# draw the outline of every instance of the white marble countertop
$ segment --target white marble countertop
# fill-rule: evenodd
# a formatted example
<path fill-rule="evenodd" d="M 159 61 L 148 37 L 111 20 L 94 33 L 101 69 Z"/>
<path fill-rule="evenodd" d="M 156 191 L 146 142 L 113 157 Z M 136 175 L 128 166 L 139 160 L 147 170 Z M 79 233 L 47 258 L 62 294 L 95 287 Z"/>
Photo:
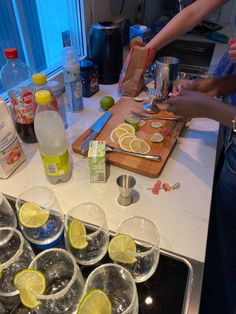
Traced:
<path fill-rule="evenodd" d="M 132 205 L 123 208 L 117 201 L 119 193 L 116 181 L 117 176 L 128 172 L 116 167 L 111 166 L 108 172 L 109 176 L 106 183 L 89 183 L 87 159 L 73 152 L 70 145 L 103 113 L 99 106 L 99 100 L 104 95 L 112 95 L 118 101 L 117 85 L 100 85 L 100 91 L 91 98 L 84 98 L 84 111 L 76 114 L 68 113 L 68 121 L 70 126 L 67 132 L 69 150 L 73 160 L 73 172 L 71 180 L 63 184 L 51 185 L 45 177 L 37 144 L 22 144 L 26 155 L 26 161 L 6 180 L 0 180 L 0 191 L 14 197 L 24 190 L 36 185 L 44 185 L 53 189 L 61 202 L 65 212 L 72 206 L 82 202 L 90 201 L 99 204 L 105 211 L 107 217 L 109 229 L 114 231 L 120 222 L 128 216 L 137 215 L 148 217 L 158 225 L 161 239 L 161 247 L 165 249 L 199 261 L 204 262 L 211 199 L 218 130 L 218 123 L 207 119 L 194 119 L 187 124 L 180 141 L 175 147 L 159 178 L 163 182 L 173 183 L 180 182 L 181 186 L 178 190 L 167 192 L 161 191 L 160 195 L 154 195 L 147 189 L 153 186 L 157 179 L 153 179 L 132 173 L 136 180 L 135 190 L 137 197 Z"/>

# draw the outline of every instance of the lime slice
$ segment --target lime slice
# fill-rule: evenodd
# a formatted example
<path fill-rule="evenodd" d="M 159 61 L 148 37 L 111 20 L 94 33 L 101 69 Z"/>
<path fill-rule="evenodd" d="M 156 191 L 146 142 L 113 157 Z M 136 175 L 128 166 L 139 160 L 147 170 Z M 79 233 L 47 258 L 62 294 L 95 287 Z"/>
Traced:
<path fill-rule="evenodd" d="M 131 139 L 132 141 L 135 137 L 136 139 L 136 136 L 132 134 L 127 134 L 129 135 L 125 135 L 120 138 L 118 142 L 121 149 L 128 151 L 130 151 L 130 146 L 129 146 Z"/>
<path fill-rule="evenodd" d="M 18 215 L 20 223 L 25 227 L 30 228 L 35 228 L 43 226 L 47 221 L 49 217 L 49 212 L 47 209 L 46 211 L 41 208 L 37 203 L 29 202 L 28 203 L 24 203 L 20 208 Z"/>
<path fill-rule="evenodd" d="M 145 121 L 141 119 L 139 123 L 140 128 L 141 127 L 145 125 L 147 123 Z"/>
<path fill-rule="evenodd" d="M 90 291 L 85 295 L 80 303 L 77 314 L 112 314 L 112 307 L 111 302 L 106 294 L 106 293 L 99 289 L 94 289 Z"/>
<path fill-rule="evenodd" d="M 129 114 L 129 115 L 125 117 L 124 121 L 134 127 L 136 133 L 138 131 L 139 127 L 140 118 L 139 118 L 136 116 L 132 114 Z"/>
<path fill-rule="evenodd" d="M 148 143 L 145 140 L 138 138 L 131 140 L 130 145 L 130 149 L 132 152 L 143 153 L 141 154 L 146 154 L 150 151 L 150 147 Z"/>
<path fill-rule="evenodd" d="M 45 290 L 46 286 L 46 281 L 45 277 L 43 273 L 37 270 L 33 269 L 24 269 L 17 273 L 14 278 L 14 284 L 19 291 L 20 295 L 21 303 L 22 301 L 23 305 L 29 308 L 34 308 L 40 305 L 40 301 L 38 301 L 34 294 L 34 292 L 38 293 L 39 294 L 43 294 Z"/>
<path fill-rule="evenodd" d="M 162 123 L 157 121 L 158 122 L 152 122 L 151 125 L 153 128 L 160 128 L 164 125 Z"/>
<path fill-rule="evenodd" d="M 71 246 L 76 249 L 83 249 L 87 247 L 88 245 L 88 243 L 86 237 L 86 230 L 84 224 L 79 221 L 80 220 L 74 219 L 69 223 L 68 230 L 68 239 Z"/>
<path fill-rule="evenodd" d="M 120 137 L 125 134 L 128 134 L 128 131 L 124 128 L 121 127 L 119 128 L 112 129 L 114 130 L 111 132 L 110 138 L 113 142 L 117 143 Z"/>
<path fill-rule="evenodd" d="M 136 245 L 134 241 L 129 235 L 123 234 L 119 234 L 112 238 L 109 244 L 108 249 L 108 253 L 110 258 L 114 261 L 127 264 L 132 264 L 136 262 L 136 257 L 135 259 L 136 253 Z"/>
<path fill-rule="evenodd" d="M 164 136 L 162 136 L 162 135 L 158 133 L 155 133 L 150 136 L 150 141 L 153 142 L 159 143 L 163 141 L 164 140 Z"/>

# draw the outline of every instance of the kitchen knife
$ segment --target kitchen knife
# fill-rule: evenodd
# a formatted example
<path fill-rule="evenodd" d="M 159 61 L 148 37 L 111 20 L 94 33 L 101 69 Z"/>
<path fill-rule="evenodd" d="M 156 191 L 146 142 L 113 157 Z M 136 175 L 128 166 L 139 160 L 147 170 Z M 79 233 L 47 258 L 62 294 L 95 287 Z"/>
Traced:
<path fill-rule="evenodd" d="M 81 152 L 83 154 L 85 154 L 88 149 L 90 141 L 94 139 L 102 129 L 105 125 L 108 120 L 109 120 L 112 115 L 112 112 L 106 112 L 103 116 L 96 121 L 90 128 L 90 129 L 92 132 L 83 144 L 82 143 Z"/>

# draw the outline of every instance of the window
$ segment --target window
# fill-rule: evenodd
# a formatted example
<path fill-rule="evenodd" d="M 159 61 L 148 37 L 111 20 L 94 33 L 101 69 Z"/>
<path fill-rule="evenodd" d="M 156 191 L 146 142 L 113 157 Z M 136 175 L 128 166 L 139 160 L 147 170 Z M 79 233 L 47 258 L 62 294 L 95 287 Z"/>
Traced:
<path fill-rule="evenodd" d="M 0 0 L 0 68 L 5 64 L 6 60 L 4 53 L 4 49 L 8 47 L 16 47 L 18 50 L 19 58 L 30 65 L 33 73 L 43 71 L 49 74 L 54 72 L 61 68 L 62 52 L 63 46 L 70 45 L 74 46 L 82 57 L 86 53 L 84 41 L 83 12 L 83 0 Z M 0 81 L 0 95 L 5 91 Z"/>

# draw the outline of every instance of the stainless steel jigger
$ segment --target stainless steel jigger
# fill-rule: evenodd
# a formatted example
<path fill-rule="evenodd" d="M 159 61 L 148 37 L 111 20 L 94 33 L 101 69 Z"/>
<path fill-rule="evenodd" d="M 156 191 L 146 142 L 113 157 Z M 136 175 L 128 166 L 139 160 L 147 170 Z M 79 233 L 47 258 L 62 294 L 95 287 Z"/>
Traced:
<path fill-rule="evenodd" d="M 119 194 L 118 200 L 119 204 L 123 206 L 127 206 L 131 204 L 132 202 L 132 197 L 131 193 L 136 183 L 136 182 L 135 178 L 130 175 L 126 174 L 119 176 L 116 181 L 120 191 L 120 196 Z"/>

